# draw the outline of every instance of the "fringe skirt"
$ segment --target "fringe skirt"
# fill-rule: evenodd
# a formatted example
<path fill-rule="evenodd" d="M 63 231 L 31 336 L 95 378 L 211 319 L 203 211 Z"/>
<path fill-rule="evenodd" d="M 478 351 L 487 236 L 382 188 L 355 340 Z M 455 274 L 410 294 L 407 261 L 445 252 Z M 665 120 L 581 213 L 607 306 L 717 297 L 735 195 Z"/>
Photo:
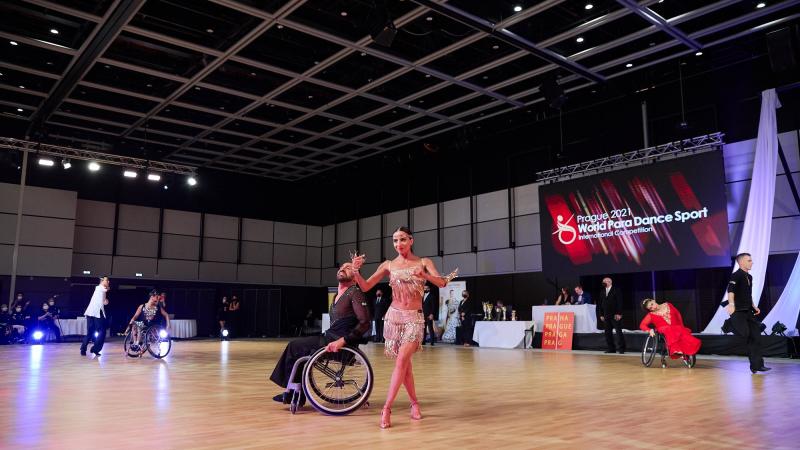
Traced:
<path fill-rule="evenodd" d="M 390 306 L 384 318 L 385 354 L 389 357 L 396 358 L 400 349 L 401 345 L 411 342 L 416 342 L 420 350 L 424 334 L 424 317 L 421 310 L 401 310 Z"/>

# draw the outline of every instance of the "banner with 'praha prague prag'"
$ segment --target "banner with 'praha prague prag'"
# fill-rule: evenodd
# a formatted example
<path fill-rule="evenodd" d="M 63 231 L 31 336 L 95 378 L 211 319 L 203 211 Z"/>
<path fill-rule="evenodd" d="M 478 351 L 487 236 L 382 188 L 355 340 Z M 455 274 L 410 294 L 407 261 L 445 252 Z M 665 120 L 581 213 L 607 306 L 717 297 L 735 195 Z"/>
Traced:
<path fill-rule="evenodd" d="M 575 316 L 574 312 L 547 312 L 544 317 L 544 321 L 542 339 L 542 349 L 568 350 L 572 350 L 572 345 L 574 326 L 574 320 Z"/>

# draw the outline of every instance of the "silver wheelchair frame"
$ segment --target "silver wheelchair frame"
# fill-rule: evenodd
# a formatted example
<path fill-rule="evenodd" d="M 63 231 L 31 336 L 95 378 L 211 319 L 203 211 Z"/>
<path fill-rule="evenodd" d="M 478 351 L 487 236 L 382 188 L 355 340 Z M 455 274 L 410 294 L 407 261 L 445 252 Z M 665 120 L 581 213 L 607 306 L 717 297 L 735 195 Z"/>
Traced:
<path fill-rule="evenodd" d="M 302 401 L 301 392 L 309 402 L 317 411 L 330 415 L 348 415 L 363 406 L 369 406 L 368 400 L 374 385 L 374 375 L 373 370 L 365 354 L 355 346 L 345 346 L 335 353 L 327 352 L 324 347 L 319 349 L 310 355 L 299 358 L 293 365 L 286 391 L 291 393 L 289 408 L 291 413 L 295 414 L 300 407 Z M 363 379 L 355 380 L 350 378 L 351 374 L 347 369 L 352 366 L 354 371 L 359 371 L 355 366 L 360 366 L 363 370 Z M 343 392 L 348 388 L 352 392 L 346 398 L 332 398 L 338 391 Z M 302 374 L 299 381 L 295 381 L 302 365 Z M 322 381 L 326 381 L 324 387 L 316 385 Z M 323 380 L 318 380 L 316 373 L 321 377 L 328 377 Z M 320 388 L 324 388 L 324 392 L 320 392 Z"/>
<path fill-rule="evenodd" d="M 667 365 L 666 361 L 669 351 L 665 337 L 660 333 L 654 330 L 655 332 L 655 336 L 648 335 L 641 353 L 641 358 L 642 364 L 646 367 L 650 367 L 655 359 L 655 354 L 660 353 L 661 359 L 661 367 L 666 369 Z M 684 355 L 680 358 L 686 368 L 693 368 L 696 363 L 696 355 Z"/>

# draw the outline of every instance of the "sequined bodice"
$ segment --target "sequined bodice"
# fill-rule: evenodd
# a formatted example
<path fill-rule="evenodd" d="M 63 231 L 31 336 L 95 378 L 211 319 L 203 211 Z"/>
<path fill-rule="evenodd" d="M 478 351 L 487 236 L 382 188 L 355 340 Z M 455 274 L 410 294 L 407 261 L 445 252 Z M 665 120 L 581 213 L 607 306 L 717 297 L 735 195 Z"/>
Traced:
<path fill-rule="evenodd" d="M 410 268 L 394 269 L 390 269 L 390 279 L 389 284 L 392 289 L 392 295 L 399 298 L 408 299 L 417 298 L 422 299 L 425 280 L 421 277 L 413 275 L 416 268 L 412 267 Z"/>
<path fill-rule="evenodd" d="M 153 321 L 157 312 L 157 307 L 150 308 L 147 304 L 143 304 L 142 312 L 146 321 Z"/>
<path fill-rule="evenodd" d="M 651 313 L 655 315 L 656 315 L 663 318 L 668 325 L 671 325 L 671 312 L 669 306 L 667 305 L 662 312 L 658 310 L 657 310 Z"/>

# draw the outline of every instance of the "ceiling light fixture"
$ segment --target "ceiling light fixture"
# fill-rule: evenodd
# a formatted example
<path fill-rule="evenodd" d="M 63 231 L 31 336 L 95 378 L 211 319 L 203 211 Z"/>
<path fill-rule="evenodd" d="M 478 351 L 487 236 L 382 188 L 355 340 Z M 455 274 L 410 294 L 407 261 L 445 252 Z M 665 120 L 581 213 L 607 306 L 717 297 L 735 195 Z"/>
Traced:
<path fill-rule="evenodd" d="M 433 21 L 433 17 L 432 16 L 428 16 L 427 18 L 426 16 L 426 21 Z"/>
<path fill-rule="evenodd" d="M 193 176 L 191 176 L 187 178 L 187 183 L 189 186 L 193 186 L 197 185 L 197 181 L 195 177 Z"/>
<path fill-rule="evenodd" d="M 54 166 L 54 162 L 52 159 L 46 158 L 39 158 L 38 163 L 39 165 L 49 167 Z"/>
<path fill-rule="evenodd" d="M 210 28 L 207 28 L 206 31 L 208 33 L 214 33 L 214 30 Z"/>
<path fill-rule="evenodd" d="M 587 3 L 584 8 L 586 9 L 584 10 L 590 10 L 595 6 L 591 3 Z"/>
<path fill-rule="evenodd" d="M 702 56 L 703 54 L 703 52 L 701 51 L 699 51 L 695 53 L 695 56 Z"/>
<path fill-rule="evenodd" d="M 756 8 L 761 9 L 759 8 L 764 8 L 766 5 L 766 3 L 764 2 L 759 2 L 756 6 Z"/>
<path fill-rule="evenodd" d="M 625 67 L 628 68 L 629 68 L 633 67 L 633 64 L 631 63 L 627 63 Z"/>
<path fill-rule="evenodd" d="M 347 17 L 348 15 L 347 11 L 341 11 L 340 14 L 343 17 Z"/>
<path fill-rule="evenodd" d="M 100 170 L 100 165 L 96 162 L 93 161 L 88 164 L 88 169 L 93 172 L 96 172 Z"/>
<path fill-rule="evenodd" d="M 25 111 L 21 108 L 17 108 L 17 111 L 19 112 L 23 112 Z"/>
<path fill-rule="evenodd" d="M 72 165 L 69 159 L 63 159 L 62 161 L 62 165 L 63 169 L 70 169 Z"/>
<path fill-rule="evenodd" d="M 53 28 L 51 30 L 50 28 L 50 33 L 53 34 L 58 35 L 59 33 L 59 31 L 57 29 Z"/>
<path fill-rule="evenodd" d="M 151 181 L 159 181 L 161 180 L 161 176 L 158 174 L 154 173 L 150 173 L 147 175 L 147 179 Z"/>
<path fill-rule="evenodd" d="M 578 37 L 576 40 L 577 43 L 582 43 L 584 42 L 584 38 L 582 37 Z"/>
<path fill-rule="evenodd" d="M 138 175 L 136 171 L 130 170 L 125 170 L 123 173 L 124 177 L 131 178 L 136 178 L 137 176 Z"/>
<path fill-rule="evenodd" d="M 523 8 L 519 5 L 517 5 L 513 7 L 513 11 L 516 12 L 521 12 Z"/>
<path fill-rule="evenodd" d="M 14 41 L 10 41 L 9 43 L 11 44 L 9 45 L 16 46 L 18 45 L 18 43 Z"/>

